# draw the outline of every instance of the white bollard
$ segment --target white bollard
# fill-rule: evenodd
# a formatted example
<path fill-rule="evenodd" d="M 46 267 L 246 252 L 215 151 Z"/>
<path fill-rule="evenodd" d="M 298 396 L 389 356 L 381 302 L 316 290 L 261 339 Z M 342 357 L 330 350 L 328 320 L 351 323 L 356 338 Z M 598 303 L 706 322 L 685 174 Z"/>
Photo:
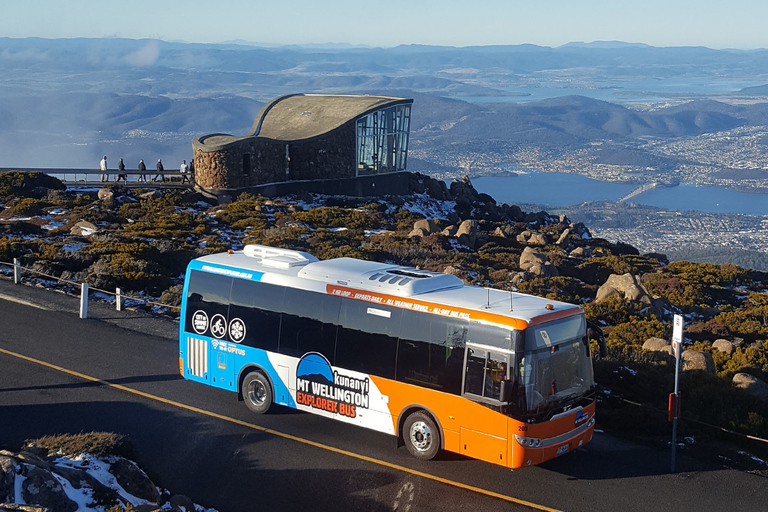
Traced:
<path fill-rule="evenodd" d="M 21 266 L 17 258 L 14 258 L 13 263 L 14 269 L 13 267 L 14 283 L 18 285 L 21 281 Z"/>
<path fill-rule="evenodd" d="M 122 299 L 121 290 L 118 286 L 118 288 L 116 288 L 116 310 L 118 311 L 122 311 Z"/>
<path fill-rule="evenodd" d="M 80 318 L 82 319 L 87 319 L 88 303 L 88 283 L 81 283 Z"/>

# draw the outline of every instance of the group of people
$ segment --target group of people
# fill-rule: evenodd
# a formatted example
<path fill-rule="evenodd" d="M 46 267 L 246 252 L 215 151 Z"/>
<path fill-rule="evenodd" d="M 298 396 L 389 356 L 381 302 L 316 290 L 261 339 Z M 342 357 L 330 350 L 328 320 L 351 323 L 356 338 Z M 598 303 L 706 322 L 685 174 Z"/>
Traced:
<path fill-rule="evenodd" d="M 184 159 L 179 169 L 182 179 L 182 183 L 192 183 L 192 176 L 194 171 L 192 159 L 188 165 Z M 109 182 L 109 177 L 107 161 L 107 156 L 104 156 L 100 162 L 101 176 L 101 182 Z M 127 182 L 127 175 L 125 172 L 125 166 L 122 158 L 120 157 L 117 168 L 117 177 L 116 182 L 122 181 Z M 156 165 L 156 176 L 151 180 L 155 183 L 159 180 L 165 182 L 164 167 L 160 158 Z M 143 159 L 140 159 L 138 166 L 139 176 L 137 179 L 138 182 L 147 182 L 147 177 L 146 173 L 147 169 Z"/>

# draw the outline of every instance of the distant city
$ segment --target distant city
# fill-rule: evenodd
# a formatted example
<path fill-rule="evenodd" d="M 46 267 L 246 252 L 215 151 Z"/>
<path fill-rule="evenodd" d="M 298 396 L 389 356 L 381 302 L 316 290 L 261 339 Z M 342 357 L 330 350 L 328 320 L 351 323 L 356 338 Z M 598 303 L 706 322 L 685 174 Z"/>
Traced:
<path fill-rule="evenodd" d="M 509 176 L 522 170 L 576 174 L 607 182 L 636 185 L 684 183 L 768 194 L 768 50 L 741 51 L 623 45 L 581 45 L 547 48 L 532 45 L 464 48 L 407 46 L 392 48 L 314 48 L 205 45 L 119 39 L 83 39 L 61 40 L 0 38 L 0 111 L 5 122 L 0 126 L 0 167 L 96 167 L 102 155 L 125 159 L 128 167 L 158 158 L 175 167 L 190 156 L 192 138 L 203 133 L 246 134 L 265 101 L 283 94 L 306 92 L 381 94 L 414 98 L 408 169 L 447 179 L 463 176 Z M 715 213 L 678 213 L 672 208 L 642 208 L 643 193 L 617 206 L 606 203 L 581 205 L 540 203 L 586 223 L 599 236 L 629 243 L 645 251 L 660 251 L 681 246 L 745 249 L 768 253 L 766 217 Z M 157 50 L 155 60 L 138 64 L 133 57 L 150 43 Z"/>

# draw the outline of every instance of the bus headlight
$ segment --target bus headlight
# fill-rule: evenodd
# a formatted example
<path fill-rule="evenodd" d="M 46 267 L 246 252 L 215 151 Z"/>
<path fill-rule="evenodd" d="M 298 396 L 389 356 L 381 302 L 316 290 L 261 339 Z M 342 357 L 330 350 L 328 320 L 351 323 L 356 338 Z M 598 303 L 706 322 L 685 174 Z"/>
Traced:
<path fill-rule="evenodd" d="M 540 447 L 542 443 L 541 439 L 537 438 L 533 438 L 515 435 L 515 439 L 521 446 L 526 447 L 536 448 Z"/>

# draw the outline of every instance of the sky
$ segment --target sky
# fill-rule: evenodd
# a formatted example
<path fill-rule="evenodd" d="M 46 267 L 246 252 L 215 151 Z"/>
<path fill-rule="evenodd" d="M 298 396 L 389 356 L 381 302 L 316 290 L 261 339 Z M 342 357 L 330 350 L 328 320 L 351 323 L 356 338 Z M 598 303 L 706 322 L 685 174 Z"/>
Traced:
<path fill-rule="evenodd" d="M 455 46 L 521 44 L 528 43 L 554 47 L 571 42 L 622 41 L 660 46 L 699 46 L 748 49 L 768 47 L 768 31 L 764 28 L 768 15 L 768 3 L 764 0 L 596 0 L 483 0 L 469 1 L 447 0 L 390 0 L 384 1 L 344 0 L 219 0 L 121 0 L 1 0 L 0 36 L 60 38 L 89 37 L 154 38 L 169 41 L 216 43 L 237 40 L 275 44 L 315 44 L 338 43 L 389 47 L 404 44 L 421 44 Z"/>

